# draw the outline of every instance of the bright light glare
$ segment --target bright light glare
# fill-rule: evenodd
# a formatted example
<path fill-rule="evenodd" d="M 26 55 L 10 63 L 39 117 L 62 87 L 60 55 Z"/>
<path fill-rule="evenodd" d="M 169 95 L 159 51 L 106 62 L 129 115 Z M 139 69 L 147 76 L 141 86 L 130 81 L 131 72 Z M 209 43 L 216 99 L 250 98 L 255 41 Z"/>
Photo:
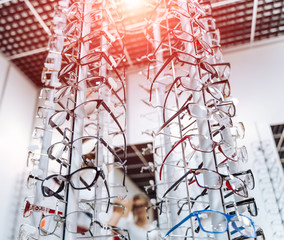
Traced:
<path fill-rule="evenodd" d="M 146 0 L 122 0 L 123 3 L 130 9 L 137 9 L 143 7 L 144 7 L 145 1 Z"/>

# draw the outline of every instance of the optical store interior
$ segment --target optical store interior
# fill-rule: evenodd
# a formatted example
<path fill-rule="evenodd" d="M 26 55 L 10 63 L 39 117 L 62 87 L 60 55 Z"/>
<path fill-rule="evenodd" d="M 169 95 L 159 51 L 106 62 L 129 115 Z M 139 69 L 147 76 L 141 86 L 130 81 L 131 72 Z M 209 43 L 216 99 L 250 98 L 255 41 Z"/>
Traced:
<path fill-rule="evenodd" d="M 1 240 L 30 240 L 125 239 L 129 240 L 190 239 L 239 240 L 243 239 L 284 240 L 284 96 L 284 0 L 0 0 L 0 224 Z"/>

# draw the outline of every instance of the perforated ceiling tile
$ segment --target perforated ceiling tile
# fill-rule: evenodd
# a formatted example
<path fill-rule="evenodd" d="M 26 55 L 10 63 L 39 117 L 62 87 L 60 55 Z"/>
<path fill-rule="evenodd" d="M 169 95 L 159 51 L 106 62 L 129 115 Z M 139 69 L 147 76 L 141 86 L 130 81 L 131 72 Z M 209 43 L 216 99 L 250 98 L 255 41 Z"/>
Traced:
<path fill-rule="evenodd" d="M 0 6 L 0 11 L 1 15 L 0 19 L 0 40 L 1 38 L 0 46 L 1 50 L 6 56 L 10 56 L 24 52 L 30 51 L 38 48 L 45 47 L 48 36 L 43 29 L 25 3 L 21 1 L 16 2 L 9 2 L 10 5 L 6 4 Z"/>
<path fill-rule="evenodd" d="M 44 63 L 45 60 L 47 55 L 47 51 L 31 55 L 24 57 L 12 60 L 12 62 L 16 64 L 23 72 L 39 86 L 41 86 L 41 75 Z"/>
<path fill-rule="evenodd" d="M 237 1 L 234 3 L 214 8 L 212 14 L 216 20 L 216 24 L 220 31 L 221 37 L 221 45 L 224 47 L 232 46 L 241 44 L 246 43 L 250 41 L 250 36 L 252 20 L 253 6 L 253 0 L 245 0 L 243 1 Z"/>
<path fill-rule="evenodd" d="M 256 25 L 255 40 L 259 40 L 267 38 L 274 37 L 281 35 L 284 33 L 283 29 L 284 27 L 284 1 L 282 0 L 276 0 L 272 1 L 264 0 L 260 0 L 258 6 Z"/>
<path fill-rule="evenodd" d="M 12 58 L 14 63 L 19 66 L 32 81 L 40 86 L 41 84 L 40 78 L 46 53 L 41 50 L 47 47 L 49 37 L 45 29 L 38 21 L 33 13 L 24 1 L 28 1 L 42 20 L 46 27 L 50 29 L 55 5 L 57 4 L 58 0 L 7 0 L 4 4 L 0 4 L 0 51 L 7 56 Z M 258 5 L 256 17 L 255 33 L 252 31 L 254 0 L 211 0 L 213 8 L 213 16 L 216 20 L 217 27 L 220 29 L 221 37 L 221 44 L 224 48 L 238 45 L 267 38 L 276 37 L 284 34 L 284 0 L 258 0 Z M 124 38 L 126 46 L 124 50 L 130 57 L 127 59 L 126 66 L 133 65 L 141 65 L 145 64 L 145 60 L 138 61 L 147 51 L 147 46 L 144 33 L 142 31 L 134 35 L 129 35 Z M 148 4 L 146 8 L 141 7 L 135 14 L 130 5 L 125 5 L 122 0 L 117 0 L 112 4 L 117 4 L 119 15 L 123 17 L 123 22 L 127 27 L 132 26 L 141 26 L 145 20 L 151 13 L 151 4 Z M 116 54 L 121 47 L 120 43 L 116 43 L 115 47 L 110 52 Z M 251 36 L 255 37 L 251 40 Z"/>

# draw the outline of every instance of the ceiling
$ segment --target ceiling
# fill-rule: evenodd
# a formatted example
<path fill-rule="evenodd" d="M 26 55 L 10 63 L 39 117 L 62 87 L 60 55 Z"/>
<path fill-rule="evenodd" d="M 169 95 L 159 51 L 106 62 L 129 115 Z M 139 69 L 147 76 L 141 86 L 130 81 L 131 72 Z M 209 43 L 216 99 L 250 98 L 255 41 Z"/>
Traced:
<path fill-rule="evenodd" d="M 46 49 L 49 37 L 52 18 L 53 18 L 53 10 L 58 0 L 0 0 L 0 51 L 22 70 L 37 86 L 41 86 L 41 73 L 47 53 Z M 239 46 L 247 43 L 259 41 L 263 39 L 274 38 L 284 34 L 284 0 L 212 0 L 213 16 L 216 20 L 217 27 L 220 28 L 222 48 L 229 48 L 233 46 Z M 142 63 L 136 60 L 146 53 L 147 46 L 143 32 L 125 36 L 125 48 L 124 52 L 129 56 L 127 59 L 127 66 L 136 66 Z M 120 12 L 125 16 L 124 25 L 138 26 L 147 15 L 147 9 L 142 9 L 134 14 L 128 6 L 119 3 L 117 5 Z"/>

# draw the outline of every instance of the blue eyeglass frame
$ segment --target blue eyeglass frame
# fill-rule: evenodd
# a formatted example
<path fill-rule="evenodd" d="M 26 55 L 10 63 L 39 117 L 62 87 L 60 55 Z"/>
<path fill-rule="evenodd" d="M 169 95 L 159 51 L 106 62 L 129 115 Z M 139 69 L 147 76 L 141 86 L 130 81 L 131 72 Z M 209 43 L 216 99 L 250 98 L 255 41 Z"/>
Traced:
<path fill-rule="evenodd" d="M 198 223 L 202 231 L 209 233 L 219 234 L 227 232 L 229 227 L 229 222 L 230 222 L 232 218 L 236 217 L 238 216 L 234 214 L 232 215 L 223 213 L 218 211 L 212 210 L 198 210 L 200 211 L 195 211 L 191 213 L 182 220 L 177 224 L 170 229 L 165 235 L 163 239 L 166 239 L 169 234 L 175 230 L 185 222 L 191 218 L 192 217 L 196 217 L 198 221 Z M 225 231 L 219 232 L 208 231 L 204 229 L 201 223 L 200 219 L 198 215 L 201 213 L 205 213 L 206 212 L 212 212 L 221 214 L 226 217 L 227 221 L 227 226 Z M 233 221 L 232 224 L 233 227 L 235 230 L 231 232 L 234 233 L 238 232 L 243 236 L 249 238 L 256 238 L 256 233 L 254 224 L 252 220 L 248 217 L 244 215 L 240 214 L 238 215 L 246 218 L 249 219 L 250 222 L 254 230 L 254 236 L 250 236 L 243 233 L 242 232 L 243 229 L 245 229 L 245 227 L 237 227 L 237 226 Z"/>

